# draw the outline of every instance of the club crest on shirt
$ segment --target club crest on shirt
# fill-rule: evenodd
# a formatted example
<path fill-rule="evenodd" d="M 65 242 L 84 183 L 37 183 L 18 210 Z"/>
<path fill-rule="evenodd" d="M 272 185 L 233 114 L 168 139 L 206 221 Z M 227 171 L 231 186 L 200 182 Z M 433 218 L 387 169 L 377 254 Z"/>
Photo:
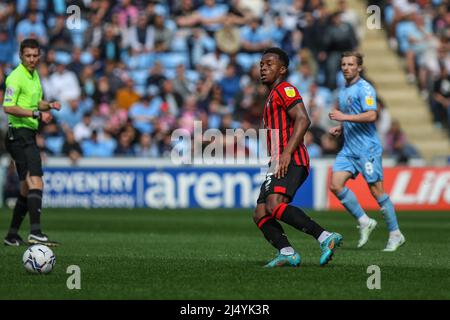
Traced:
<path fill-rule="evenodd" d="M 369 106 L 373 106 L 374 104 L 374 98 L 371 96 L 366 96 L 365 99 L 366 104 Z"/>
<path fill-rule="evenodd" d="M 352 97 L 350 96 L 348 96 L 346 102 L 348 107 L 351 107 L 352 103 Z"/>
<path fill-rule="evenodd" d="M 291 98 L 296 96 L 295 89 L 292 87 L 285 87 L 284 90 L 287 96 Z"/>

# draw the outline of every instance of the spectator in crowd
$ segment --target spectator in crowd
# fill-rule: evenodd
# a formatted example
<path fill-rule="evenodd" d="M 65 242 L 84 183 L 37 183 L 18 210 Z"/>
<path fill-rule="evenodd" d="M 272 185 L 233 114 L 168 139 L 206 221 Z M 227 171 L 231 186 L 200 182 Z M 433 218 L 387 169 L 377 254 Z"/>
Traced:
<path fill-rule="evenodd" d="M 217 31 L 221 28 L 223 20 L 227 13 L 229 8 L 227 4 L 219 4 L 214 0 L 204 0 L 204 4 L 197 9 L 197 13 L 199 17 L 199 21 L 206 31 L 210 33 L 210 35 Z"/>
<path fill-rule="evenodd" d="M 51 87 L 51 92 L 48 93 L 50 97 L 48 98 L 60 101 L 63 103 L 66 103 L 70 100 L 75 100 L 80 98 L 81 94 L 81 88 L 77 77 L 74 72 L 67 69 L 65 64 L 61 62 L 57 61 L 56 64 L 56 68 L 55 72 L 51 75 L 49 79 L 50 83 L 49 90 Z"/>
<path fill-rule="evenodd" d="M 40 44 L 44 47 L 47 45 L 48 39 L 47 31 L 46 27 L 43 22 L 38 21 L 37 11 L 32 11 L 30 10 L 27 15 L 27 18 L 22 20 L 17 24 L 16 31 L 16 35 L 17 43 L 19 43 L 26 38 L 34 38 L 38 40 Z"/>
<path fill-rule="evenodd" d="M 145 133 L 140 135 L 139 143 L 136 144 L 134 148 L 134 153 L 136 157 L 140 157 L 155 158 L 159 157 L 158 149 L 156 145 L 153 143 L 152 136 L 149 134 Z"/>
<path fill-rule="evenodd" d="M 167 109 L 169 113 L 173 114 L 173 115 L 177 117 L 183 104 L 183 97 L 177 92 L 174 89 L 172 80 L 167 79 L 163 81 L 162 88 L 160 94 L 160 98 L 162 99 L 162 103 L 161 108 L 163 109 Z"/>
<path fill-rule="evenodd" d="M 114 25 L 110 24 L 106 24 L 104 28 L 105 28 L 105 33 L 101 40 L 99 45 L 100 55 L 101 60 L 111 60 L 116 62 L 120 61 L 121 45 L 122 38 L 120 34 L 115 34 L 114 29 Z"/>
<path fill-rule="evenodd" d="M 240 87 L 239 78 L 236 73 L 236 69 L 233 64 L 229 64 L 226 68 L 224 76 L 219 83 L 220 87 L 222 91 L 225 104 L 230 106 L 234 105 L 234 99 L 241 89 Z"/>
<path fill-rule="evenodd" d="M 323 50 L 319 54 L 319 60 L 325 64 L 325 86 L 332 90 L 336 89 L 336 75 L 340 67 L 341 53 L 348 51 L 353 51 L 358 45 L 358 44 L 355 32 L 350 24 L 343 22 L 341 18 L 341 13 L 335 12 L 330 16 L 329 21 L 330 22 L 323 35 Z"/>
<path fill-rule="evenodd" d="M 159 97 L 155 97 L 147 95 L 143 95 L 140 100 L 132 105 L 129 111 L 129 117 L 133 122 L 135 127 L 139 130 L 141 134 L 152 134 L 154 130 L 154 123 L 156 122 L 160 112 L 162 101 Z"/>
<path fill-rule="evenodd" d="M 133 25 L 137 23 L 138 17 L 138 9 L 137 7 L 133 5 L 131 0 L 119 0 L 117 4 L 113 7 L 112 12 L 117 14 L 118 18 L 118 23 L 120 28 L 125 28 L 131 25 Z"/>
<path fill-rule="evenodd" d="M 92 127 L 91 123 L 92 121 L 92 117 L 90 112 L 85 112 L 82 117 L 82 121 L 77 123 L 73 129 L 73 131 L 74 137 L 77 142 L 81 142 L 86 139 L 90 138 L 92 134 Z"/>
<path fill-rule="evenodd" d="M 229 57 L 225 54 L 217 47 L 216 47 L 215 51 L 205 55 L 202 59 L 201 66 L 205 69 L 210 69 L 213 73 L 214 81 L 220 81 L 223 77 L 225 73 L 226 68 L 229 62 Z"/>
<path fill-rule="evenodd" d="M 187 96 L 193 93 L 194 93 L 195 88 L 195 84 L 186 77 L 186 69 L 184 65 L 183 64 L 179 64 L 176 68 L 176 76 L 173 80 L 173 86 L 175 91 L 182 96 Z"/>
<path fill-rule="evenodd" d="M 120 88 L 116 93 L 116 97 L 115 98 L 117 102 L 118 107 L 127 111 L 131 108 L 130 107 L 140 99 L 140 96 L 136 91 L 134 87 L 134 82 L 132 78 L 128 78 L 125 82 L 125 87 Z"/>
<path fill-rule="evenodd" d="M 329 141 L 324 134 L 330 124 L 326 114 L 336 101 L 335 89 L 339 56 L 342 51 L 355 48 L 358 44 L 357 27 L 360 23 L 346 0 L 337 0 L 337 13 L 330 15 L 328 6 L 321 0 L 210 0 L 144 1 L 140 0 L 92 1 L 70 1 L 81 8 L 81 30 L 69 30 L 64 22 L 65 5 L 63 0 L 49 1 L 26 0 L 17 2 L 9 1 L 0 4 L 0 77 L 10 71 L 18 49 L 16 40 L 26 35 L 36 37 L 46 46 L 40 68 L 41 81 L 46 99 L 64 100 L 63 108 L 53 124 L 42 130 L 41 145 L 56 155 L 67 154 L 62 148 L 64 141 L 70 139 L 61 134 L 70 128 L 73 132 L 74 138 L 80 145 L 83 157 L 124 155 L 128 154 L 168 156 L 172 148 L 171 133 L 180 126 L 192 129 L 192 121 L 201 120 L 205 130 L 209 128 L 260 128 L 262 106 L 268 93 L 260 83 L 259 64 L 261 50 L 275 43 L 286 51 L 292 61 L 289 80 L 299 88 L 313 123 L 310 130 L 315 144 L 321 148 L 321 155 L 333 154 L 337 142 Z M 442 106 L 447 80 L 441 79 L 441 65 L 450 71 L 449 40 L 450 32 L 448 27 L 450 20 L 445 4 L 419 2 L 406 0 L 393 0 L 391 13 L 387 10 L 389 28 L 403 50 L 405 42 L 414 51 L 420 87 L 422 91 L 431 89 L 430 96 L 433 111 L 441 110 L 435 117 L 436 122 L 446 116 L 446 107 Z M 255 141 L 246 143 L 247 153 L 256 154 Z M 417 12 L 423 20 L 411 20 Z M 313 154 L 320 154 L 312 143 Z M 0 134 L 4 134 L 5 124 L 0 129 Z M 379 125 L 387 126 L 384 120 Z"/>
<path fill-rule="evenodd" d="M 61 109 L 58 113 L 54 113 L 55 118 L 60 126 L 64 128 L 73 128 L 82 121 L 83 115 L 86 111 L 79 107 L 80 100 L 76 99 L 72 99 L 67 102 L 62 103 Z"/>
<path fill-rule="evenodd" d="M 49 30 L 48 34 L 49 42 L 49 46 L 54 50 L 59 51 L 63 51 L 69 53 L 71 52 L 73 48 L 72 39 L 70 31 L 66 27 L 66 18 L 64 15 L 56 16 L 55 26 Z"/>
<path fill-rule="evenodd" d="M 140 14 L 136 25 L 132 25 L 128 28 L 127 32 L 127 36 L 125 40 L 124 47 L 127 48 L 129 47 L 137 53 L 141 53 L 150 52 L 154 49 L 155 35 L 155 31 L 153 27 L 149 25 L 147 16 L 144 14 Z"/>
<path fill-rule="evenodd" d="M 160 61 L 156 61 L 154 65 L 151 69 L 149 73 L 149 76 L 146 81 L 146 87 L 155 86 L 157 91 L 158 90 L 162 87 L 162 85 L 165 79 L 166 81 L 166 77 L 164 74 L 164 70 L 163 66 Z"/>
<path fill-rule="evenodd" d="M 393 119 L 390 129 L 386 135 L 386 139 L 385 154 L 394 157 L 398 163 L 407 163 L 409 159 L 414 157 L 418 157 L 419 155 L 415 148 L 410 144 L 408 142 L 405 133 L 402 131 L 399 120 Z"/>
<path fill-rule="evenodd" d="M 73 131 L 69 129 L 68 128 L 65 132 L 65 139 L 64 143 L 62 147 L 62 155 L 67 156 L 72 162 L 72 164 L 76 164 L 78 161 L 82 156 L 82 150 L 80 145 L 75 139 L 75 137 Z"/>
<path fill-rule="evenodd" d="M 260 18 L 254 17 L 251 21 L 249 25 L 242 27 L 241 32 L 241 46 L 244 51 L 250 53 L 260 53 L 271 45 L 271 40 L 267 33 L 267 30 L 262 28 Z"/>
<path fill-rule="evenodd" d="M 173 40 L 174 34 L 172 30 L 166 25 L 166 21 L 164 16 L 160 14 L 155 16 L 154 27 L 154 39 L 153 47 L 156 52 L 167 52 L 170 48 Z"/>
<path fill-rule="evenodd" d="M 432 104 L 431 102 L 433 117 L 434 124 L 436 127 L 440 127 L 443 125 L 450 133 L 450 74 L 445 66 L 442 63 L 440 67 L 441 71 L 440 77 L 434 82 L 433 87 Z"/>
<path fill-rule="evenodd" d="M 125 157 L 134 156 L 135 154 L 135 150 L 133 147 L 132 140 L 132 136 L 126 131 L 122 131 L 119 135 L 118 142 L 116 147 L 114 151 L 114 155 L 119 156 L 127 156 Z"/>
<path fill-rule="evenodd" d="M 241 44 L 240 43 L 240 31 L 238 27 L 234 23 L 234 19 L 232 15 L 227 15 L 224 21 L 224 26 L 219 30 L 215 33 L 215 40 L 218 47 L 221 51 L 229 55 L 237 53 L 240 49 Z"/>
<path fill-rule="evenodd" d="M 74 73 L 77 77 L 80 82 L 81 79 L 81 75 L 84 68 L 84 64 L 81 61 L 82 50 L 78 47 L 74 47 L 71 51 L 71 61 L 67 66 L 67 70 L 68 70 Z"/>
<path fill-rule="evenodd" d="M 113 141 L 107 132 L 105 139 L 99 139 L 98 131 L 94 130 L 90 138 L 85 140 L 81 142 L 82 152 L 85 157 L 112 157 L 117 144 L 114 140 Z"/>
<path fill-rule="evenodd" d="M 0 4 L 0 64 L 13 64 L 13 57 L 15 50 L 15 39 L 14 20 L 10 6 L 7 4 Z"/>

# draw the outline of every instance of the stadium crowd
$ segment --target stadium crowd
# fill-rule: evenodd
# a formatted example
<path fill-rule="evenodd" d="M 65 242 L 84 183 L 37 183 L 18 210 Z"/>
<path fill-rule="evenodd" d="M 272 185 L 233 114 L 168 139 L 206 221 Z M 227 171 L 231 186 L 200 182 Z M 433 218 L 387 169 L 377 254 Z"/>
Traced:
<path fill-rule="evenodd" d="M 372 3 L 383 7 L 385 24 L 390 47 L 405 59 L 407 81 L 412 85 L 416 85 L 422 97 L 429 105 L 434 125 L 445 130 L 450 134 L 450 1 L 446 0 L 371 0 Z"/>
<path fill-rule="evenodd" d="M 291 58 L 289 81 L 300 90 L 313 123 L 304 140 L 312 158 L 336 154 L 341 144 L 326 133 L 331 124 L 327 114 L 336 103 L 337 91 L 345 82 L 338 68 L 341 52 L 357 49 L 361 38 L 361 23 L 356 12 L 348 7 L 347 0 L 338 0 L 338 10 L 331 12 L 321 0 L 178 0 L 166 1 L 123 0 L 109 1 L 20 0 L 0 2 L 0 95 L 3 99 L 5 76 L 19 63 L 18 44 L 24 38 L 33 37 L 38 39 L 43 48 L 39 72 L 46 100 L 61 101 L 63 110 L 54 113 L 54 121 L 42 128 L 38 141 L 44 155 L 69 157 L 75 161 L 81 157 L 109 157 L 114 156 L 165 157 L 172 149 L 171 135 L 174 129 L 183 128 L 192 134 L 195 120 L 202 121 L 203 129 L 260 128 L 263 102 L 267 93 L 259 80 L 259 60 L 264 49 L 274 45 L 283 48 Z M 408 79 L 416 81 L 413 75 L 418 74 L 420 89 L 432 91 L 429 97 L 436 123 L 449 108 L 448 72 L 450 65 L 448 56 L 449 14 L 444 1 L 420 1 L 394 0 L 379 5 L 386 5 L 386 23 L 396 32 L 391 34 L 402 54 L 411 62 L 411 50 L 417 63 L 408 63 Z M 380 115 L 378 125 L 387 156 L 406 158 L 419 155 L 408 142 L 398 123 L 391 120 L 383 101 L 379 97 Z M 435 63 L 423 78 L 421 69 L 430 67 L 428 58 L 422 58 L 432 49 L 422 44 L 435 43 Z M 400 17 L 395 3 L 405 3 L 416 9 L 410 18 Z M 81 15 L 77 21 L 77 10 L 65 13 L 71 5 L 79 6 Z M 406 33 L 397 31 L 403 23 L 411 23 Z M 2 135 L 7 127 L 6 118 L 2 112 Z M 420 38 L 412 44 L 408 31 Z M 249 143 L 247 152 L 251 155 L 255 150 Z"/>

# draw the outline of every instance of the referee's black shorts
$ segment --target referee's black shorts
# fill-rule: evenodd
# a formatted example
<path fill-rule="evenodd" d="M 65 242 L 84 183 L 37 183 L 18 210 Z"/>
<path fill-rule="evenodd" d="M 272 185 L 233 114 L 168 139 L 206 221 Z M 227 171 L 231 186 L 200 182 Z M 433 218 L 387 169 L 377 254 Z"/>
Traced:
<path fill-rule="evenodd" d="M 37 131 L 25 128 L 14 128 L 10 127 L 6 136 L 5 145 L 6 149 L 10 154 L 15 163 L 16 168 L 20 181 L 24 181 L 29 171 L 30 176 L 43 176 L 42 164 L 39 149 L 36 142 L 36 135 Z"/>
<path fill-rule="evenodd" d="M 271 194 L 280 194 L 284 195 L 289 198 L 289 201 L 292 201 L 297 191 L 307 178 L 309 173 L 308 167 L 295 165 L 292 160 L 289 164 L 287 173 L 284 177 L 279 179 L 271 174 L 267 174 L 266 178 L 261 187 L 259 196 L 257 200 L 257 204 L 265 203 L 267 197 Z"/>

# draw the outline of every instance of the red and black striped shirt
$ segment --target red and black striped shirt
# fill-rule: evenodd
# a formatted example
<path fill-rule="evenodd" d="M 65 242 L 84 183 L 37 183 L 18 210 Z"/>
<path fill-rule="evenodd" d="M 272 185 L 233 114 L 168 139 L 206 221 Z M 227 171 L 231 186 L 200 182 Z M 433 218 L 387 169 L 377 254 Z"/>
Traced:
<path fill-rule="evenodd" d="M 265 103 L 264 111 L 263 115 L 264 127 L 268 129 L 267 138 L 268 149 L 271 155 L 271 160 L 278 159 L 279 155 L 284 151 L 293 132 L 294 124 L 294 120 L 289 116 L 288 111 L 302 101 L 302 98 L 297 89 L 287 82 L 283 81 L 275 86 L 271 91 Z M 291 156 L 296 165 L 301 165 L 306 166 L 309 170 L 309 155 L 303 141 L 301 141 L 298 147 Z"/>

